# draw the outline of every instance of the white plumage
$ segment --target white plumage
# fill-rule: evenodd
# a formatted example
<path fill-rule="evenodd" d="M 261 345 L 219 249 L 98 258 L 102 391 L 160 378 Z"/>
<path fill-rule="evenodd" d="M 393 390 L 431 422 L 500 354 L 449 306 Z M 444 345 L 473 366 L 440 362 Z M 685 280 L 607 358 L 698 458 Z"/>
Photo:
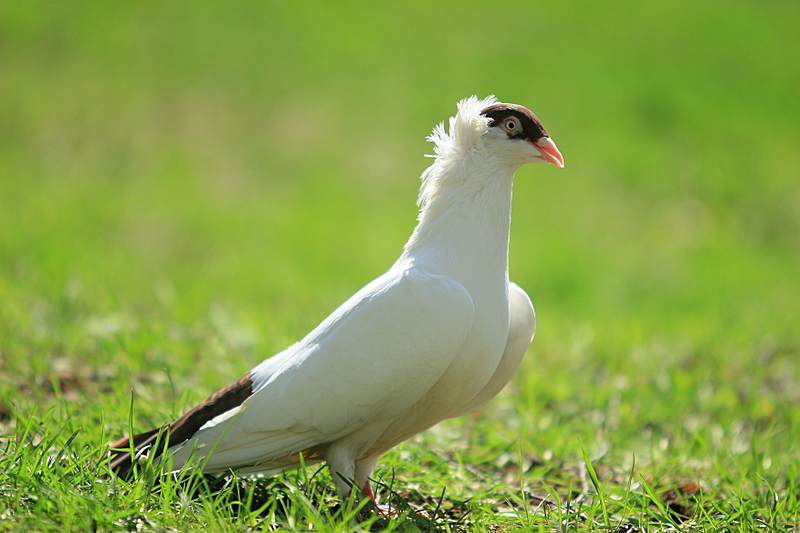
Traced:
<path fill-rule="evenodd" d="M 512 377 L 532 339 L 535 325 L 534 310 L 526 293 L 508 280 L 508 251 L 513 173 L 526 162 L 549 162 L 563 167 L 563 159 L 537 118 L 524 107 L 473 97 L 461 101 L 447 131 L 441 123 L 428 139 L 435 143 L 435 161 L 422 175 L 419 222 L 399 259 L 388 271 L 355 294 L 299 342 L 263 362 L 235 384 L 223 390 L 169 426 L 172 461 L 177 469 L 193 456 L 208 474 L 228 471 L 275 473 L 298 467 L 301 453 L 305 464 L 326 460 L 340 493 L 347 496 L 352 482 L 372 496 L 369 479 L 381 454 L 402 441 L 444 419 L 465 414 L 482 406 L 498 393 Z M 111 468 L 126 475 L 131 462 L 129 442 L 139 451 L 152 445 L 155 437 L 167 439 L 165 431 L 156 430 L 120 441 L 115 446 L 124 450 L 116 455 Z"/>

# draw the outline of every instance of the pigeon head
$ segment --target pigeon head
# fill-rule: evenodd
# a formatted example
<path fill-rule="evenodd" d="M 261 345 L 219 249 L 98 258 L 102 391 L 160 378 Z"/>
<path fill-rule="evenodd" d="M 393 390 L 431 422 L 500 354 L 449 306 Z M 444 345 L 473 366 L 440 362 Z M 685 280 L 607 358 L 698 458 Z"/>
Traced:
<path fill-rule="evenodd" d="M 518 167 L 530 163 L 548 163 L 564 167 L 563 157 L 540 121 L 530 110 L 523 106 L 498 102 L 494 95 L 479 99 L 476 95 L 458 101 L 456 114 L 449 119 L 447 130 L 444 123 L 438 124 L 428 138 L 434 145 L 435 161 L 422 175 L 423 182 L 418 202 L 420 206 L 428 205 L 451 185 L 460 187 L 461 191 L 477 190 L 484 186 L 495 170 L 499 169 L 511 176 Z"/>
<path fill-rule="evenodd" d="M 517 167 L 529 163 L 550 163 L 562 168 L 565 162 L 559 151 L 539 119 L 525 106 L 498 102 L 493 95 L 482 99 L 472 96 L 458 102 L 458 112 L 449 121 L 449 127 L 446 131 L 444 123 L 438 125 L 428 139 L 434 143 L 435 158 L 443 165 L 457 164 L 460 160 L 482 154 L 497 163 Z"/>
<path fill-rule="evenodd" d="M 525 162 L 549 163 L 564 168 L 564 162 L 563 157 L 550 137 L 542 124 L 533 112 L 523 106 L 513 104 L 497 103 L 483 109 L 480 114 L 488 119 L 488 134 L 499 142 L 506 143 L 510 141 L 519 148 L 524 159 L 531 159 Z"/>

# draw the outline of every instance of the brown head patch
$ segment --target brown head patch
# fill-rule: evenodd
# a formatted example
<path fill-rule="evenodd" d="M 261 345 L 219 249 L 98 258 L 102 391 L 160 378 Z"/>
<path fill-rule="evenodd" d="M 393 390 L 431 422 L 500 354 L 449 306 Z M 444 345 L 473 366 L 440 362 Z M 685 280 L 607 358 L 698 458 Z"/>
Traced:
<path fill-rule="evenodd" d="M 518 119 L 522 127 L 521 131 L 514 133 L 508 133 L 510 138 L 530 139 L 528 140 L 535 141 L 543 137 L 550 137 L 542 124 L 533 112 L 523 106 L 513 104 L 497 103 L 482 110 L 481 114 L 491 119 L 489 123 L 490 127 L 500 126 L 506 118 L 512 116 Z"/>

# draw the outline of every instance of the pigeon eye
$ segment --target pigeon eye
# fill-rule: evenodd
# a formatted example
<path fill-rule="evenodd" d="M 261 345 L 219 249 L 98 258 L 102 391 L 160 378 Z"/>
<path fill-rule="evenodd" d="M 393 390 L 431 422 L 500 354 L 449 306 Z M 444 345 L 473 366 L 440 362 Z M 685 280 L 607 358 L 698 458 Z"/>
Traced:
<path fill-rule="evenodd" d="M 515 133 L 521 130 L 520 122 L 514 117 L 509 117 L 503 122 L 503 126 L 506 131 L 510 133 Z"/>

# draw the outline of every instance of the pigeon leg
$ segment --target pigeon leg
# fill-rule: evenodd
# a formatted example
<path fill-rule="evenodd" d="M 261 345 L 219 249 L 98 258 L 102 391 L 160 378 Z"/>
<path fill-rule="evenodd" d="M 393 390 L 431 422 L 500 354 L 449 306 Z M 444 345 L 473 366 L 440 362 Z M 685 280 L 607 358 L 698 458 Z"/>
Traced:
<path fill-rule="evenodd" d="M 362 490 L 364 494 L 374 501 L 375 501 L 375 496 L 370 479 L 372 476 L 376 467 L 379 456 L 375 456 L 355 461 L 355 482 Z"/>

